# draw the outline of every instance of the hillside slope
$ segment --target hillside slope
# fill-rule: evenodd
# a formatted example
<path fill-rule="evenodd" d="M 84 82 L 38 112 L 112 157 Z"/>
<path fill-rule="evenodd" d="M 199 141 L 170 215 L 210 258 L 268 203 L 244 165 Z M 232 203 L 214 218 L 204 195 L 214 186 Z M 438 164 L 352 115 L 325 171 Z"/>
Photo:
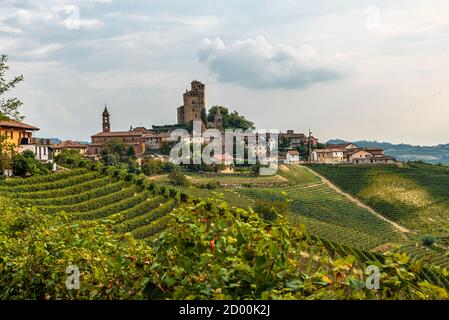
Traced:
<path fill-rule="evenodd" d="M 360 166 L 348 165 L 310 165 L 311 168 L 324 176 L 345 191 L 357 197 L 386 217 L 420 234 L 428 233 L 440 236 L 449 236 L 449 167 L 429 165 L 414 163 L 409 163 L 398 166 L 394 165 Z"/>
<path fill-rule="evenodd" d="M 278 174 L 289 181 L 285 184 L 267 187 L 264 182 L 258 184 L 259 178 L 252 178 L 253 184 L 247 185 L 248 177 L 241 178 L 245 183 L 237 186 L 239 178 L 233 177 L 234 184 L 230 188 L 225 184 L 213 190 L 192 186 L 187 188 L 178 186 L 177 189 L 199 197 L 208 197 L 214 193 L 222 195 L 224 200 L 232 205 L 245 208 L 254 207 L 261 202 L 270 201 L 283 203 L 288 202 L 290 220 L 298 225 L 305 225 L 311 234 L 318 237 L 368 250 L 373 249 L 388 243 L 400 243 L 404 241 L 403 232 L 384 219 L 373 214 L 369 209 L 362 207 L 355 202 L 335 190 L 324 182 L 314 173 L 308 171 L 304 166 L 281 166 Z M 203 177 L 203 183 L 214 181 L 220 183 L 223 179 L 226 183 L 229 179 L 225 175 L 209 178 Z"/>
<path fill-rule="evenodd" d="M 225 202 L 214 199 L 193 199 L 184 201 L 182 196 L 163 186 L 156 186 L 140 181 L 127 181 L 119 176 L 114 177 L 84 170 L 60 173 L 28 179 L 15 179 L 0 183 L 0 298 L 5 299 L 332 299 L 448 299 L 446 275 L 439 270 L 426 269 L 422 264 L 410 265 L 407 256 L 395 254 L 380 256 L 310 237 L 301 229 L 294 227 L 283 217 L 269 223 L 252 211 L 229 207 Z M 375 262 L 380 271 L 381 290 L 371 290 L 365 286 L 365 265 Z M 68 290 L 65 286 L 66 269 L 68 265 L 76 265 L 82 273 L 80 290 Z M 148 237 L 147 230 L 152 231 L 153 237 Z M 143 237 L 148 241 L 135 241 Z"/>

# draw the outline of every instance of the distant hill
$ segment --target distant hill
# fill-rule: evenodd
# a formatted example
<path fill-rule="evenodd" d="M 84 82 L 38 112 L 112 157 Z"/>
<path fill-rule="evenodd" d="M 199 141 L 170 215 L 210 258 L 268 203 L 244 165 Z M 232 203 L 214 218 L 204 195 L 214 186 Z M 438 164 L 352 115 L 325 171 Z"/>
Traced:
<path fill-rule="evenodd" d="M 361 147 L 377 147 L 385 149 L 385 154 L 393 156 L 401 161 L 416 161 L 420 160 L 429 163 L 436 164 L 441 163 L 449 165 L 449 144 L 433 146 L 424 146 L 404 144 L 394 144 L 386 142 L 369 141 L 364 140 L 360 141 L 350 141 Z M 350 142 L 339 139 L 332 139 L 327 142 L 332 144 Z"/>

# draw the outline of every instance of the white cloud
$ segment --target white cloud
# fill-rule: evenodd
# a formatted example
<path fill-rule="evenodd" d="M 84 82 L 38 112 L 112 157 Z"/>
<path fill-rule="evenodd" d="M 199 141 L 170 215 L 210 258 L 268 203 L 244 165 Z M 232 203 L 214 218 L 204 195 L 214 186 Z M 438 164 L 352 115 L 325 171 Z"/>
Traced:
<path fill-rule="evenodd" d="M 317 49 L 309 45 L 305 45 L 299 48 L 284 45 L 270 44 L 262 35 L 258 37 L 241 41 L 237 41 L 228 47 L 219 37 L 212 41 L 208 39 L 202 40 L 202 48 L 198 53 L 199 60 L 207 65 L 210 71 L 217 75 L 219 81 L 238 84 L 246 87 L 263 89 L 270 88 L 301 89 L 319 82 L 333 81 L 346 77 L 350 69 L 344 56 L 340 54 L 327 55 L 319 53 Z"/>
<path fill-rule="evenodd" d="M 28 51 L 23 52 L 23 55 L 36 58 L 40 58 L 45 57 L 49 54 L 55 51 L 62 49 L 65 46 L 59 43 L 52 43 L 50 44 L 49 44 L 38 46 Z"/>

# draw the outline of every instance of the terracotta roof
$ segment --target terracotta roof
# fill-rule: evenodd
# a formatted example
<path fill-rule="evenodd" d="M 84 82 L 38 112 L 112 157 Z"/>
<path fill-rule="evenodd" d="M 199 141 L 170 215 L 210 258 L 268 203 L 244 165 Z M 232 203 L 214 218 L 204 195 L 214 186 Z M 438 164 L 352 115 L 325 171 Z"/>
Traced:
<path fill-rule="evenodd" d="M 88 148 L 88 145 L 75 142 L 68 140 L 69 141 L 64 141 L 59 144 L 53 145 L 53 148 L 56 149 L 72 148 L 83 149 Z"/>
<path fill-rule="evenodd" d="M 149 133 L 143 134 L 143 137 L 146 138 L 167 138 L 171 136 L 170 132 L 160 132 L 156 133 Z"/>
<path fill-rule="evenodd" d="M 18 121 L 12 120 L 0 120 L 0 127 L 8 127 L 24 129 L 29 130 L 36 131 L 40 130 L 39 128 L 23 123 Z"/>
<path fill-rule="evenodd" d="M 329 144 L 328 147 L 333 149 L 336 148 L 345 148 L 349 146 L 349 145 L 353 145 L 357 146 L 354 144 L 349 142 L 347 143 L 333 144 Z"/>
<path fill-rule="evenodd" d="M 287 152 L 288 154 L 295 155 L 299 155 L 300 153 L 298 151 L 294 150 L 291 150 Z"/>
<path fill-rule="evenodd" d="M 382 154 L 384 153 L 384 149 L 380 148 L 364 148 L 364 150 L 374 154 Z"/>
<path fill-rule="evenodd" d="M 142 133 L 140 132 L 128 131 L 117 131 L 113 132 L 101 132 L 94 135 L 91 137 L 115 137 L 132 136 L 137 136 L 141 137 L 142 135 Z"/>
<path fill-rule="evenodd" d="M 372 155 L 373 154 L 369 151 L 364 149 L 354 149 L 354 151 L 347 152 L 349 153 L 347 154 L 351 156 L 353 155 L 360 152 L 364 152 L 368 153 Z"/>

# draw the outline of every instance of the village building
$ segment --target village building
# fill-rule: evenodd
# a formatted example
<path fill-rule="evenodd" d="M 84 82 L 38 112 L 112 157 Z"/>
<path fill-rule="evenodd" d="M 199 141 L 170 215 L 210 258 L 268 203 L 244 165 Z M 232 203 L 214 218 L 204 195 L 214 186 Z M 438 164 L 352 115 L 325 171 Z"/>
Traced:
<path fill-rule="evenodd" d="M 27 151 L 33 152 L 37 160 L 43 162 L 53 162 L 53 158 L 51 144 L 49 139 L 44 139 L 34 138 L 33 134 L 41 129 L 22 122 L 14 120 L 0 120 L 0 134 L 5 143 L 13 145 L 14 152 L 21 153 Z M 6 168 L 4 172 L 0 173 L 8 176 L 12 176 L 12 172 L 11 168 Z"/>
<path fill-rule="evenodd" d="M 36 138 L 25 138 L 20 142 L 23 142 L 19 145 L 18 152 L 21 153 L 27 151 L 32 151 L 35 155 L 36 159 L 42 162 L 53 162 L 53 150 L 50 139 Z"/>
<path fill-rule="evenodd" d="M 97 156 L 101 154 L 102 150 L 104 144 L 110 142 L 118 142 L 123 143 L 128 146 L 133 146 L 138 157 L 142 155 L 145 151 L 145 145 L 143 139 L 143 133 L 138 131 L 111 131 L 110 115 L 106 106 L 102 115 L 103 121 L 102 125 L 103 131 L 92 136 L 91 137 L 91 143 L 88 149 L 88 155 L 93 156 Z"/>
<path fill-rule="evenodd" d="M 343 143 L 341 144 L 329 144 L 326 149 L 317 149 L 312 152 L 312 162 L 319 163 L 332 163 L 336 164 L 340 163 L 363 164 L 393 163 L 398 161 L 393 157 L 384 155 L 384 150 L 381 148 L 362 148 L 352 143 Z"/>
<path fill-rule="evenodd" d="M 27 151 L 32 151 L 35 155 L 37 160 L 44 162 L 52 162 L 53 158 L 51 145 L 51 141 L 48 139 L 33 138 L 33 133 L 40 130 L 39 128 L 14 120 L 0 120 L 0 133 L 6 143 L 12 143 L 15 147 L 15 152 L 20 153 Z"/>
<path fill-rule="evenodd" d="M 88 145 L 77 142 L 71 141 L 72 140 L 68 140 L 66 141 L 62 141 L 61 143 L 52 145 L 53 152 L 53 156 L 57 156 L 64 150 L 75 150 L 82 156 L 87 155 Z"/>
<path fill-rule="evenodd" d="M 356 145 L 352 143 L 343 143 L 339 144 L 328 144 L 328 148 L 333 149 L 344 149 L 347 150 L 356 149 L 360 148 Z"/>
<path fill-rule="evenodd" d="M 19 146 L 22 144 L 30 144 L 33 136 L 33 133 L 40 130 L 39 128 L 18 121 L 12 120 L 0 120 L 0 135 L 4 138 L 6 143 L 11 143 L 15 145 L 17 153 L 19 150 Z"/>
<path fill-rule="evenodd" d="M 296 134 L 294 130 L 286 130 L 288 131 L 284 133 L 280 133 L 279 138 L 279 143 L 282 145 L 288 144 L 292 148 L 297 148 L 303 146 L 308 146 L 309 144 L 309 137 L 307 136 L 303 133 L 297 133 Z M 318 144 L 318 139 L 312 136 L 310 137 L 312 149 L 313 148 L 317 148 Z"/>
<path fill-rule="evenodd" d="M 300 162 L 300 154 L 298 151 L 294 150 L 291 150 L 286 153 L 285 165 L 286 164 L 299 164 Z"/>
<path fill-rule="evenodd" d="M 334 163 L 333 153 L 332 149 L 317 149 L 312 152 L 312 162 L 319 163 Z"/>

